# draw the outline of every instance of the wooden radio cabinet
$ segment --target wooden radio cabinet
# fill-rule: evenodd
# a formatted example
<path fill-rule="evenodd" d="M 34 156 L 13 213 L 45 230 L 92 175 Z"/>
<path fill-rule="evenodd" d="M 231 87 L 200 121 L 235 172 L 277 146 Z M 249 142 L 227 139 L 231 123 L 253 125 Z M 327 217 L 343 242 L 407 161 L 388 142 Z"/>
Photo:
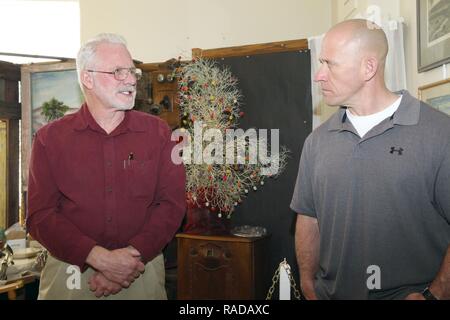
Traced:
<path fill-rule="evenodd" d="M 265 268 L 267 264 L 266 258 L 268 237 L 250 238 L 231 236 L 211 236 L 187 234 L 182 233 L 177 235 L 178 246 L 177 250 L 178 256 L 177 299 L 216 299 L 225 300 L 264 299 L 266 295 L 264 286 Z"/>

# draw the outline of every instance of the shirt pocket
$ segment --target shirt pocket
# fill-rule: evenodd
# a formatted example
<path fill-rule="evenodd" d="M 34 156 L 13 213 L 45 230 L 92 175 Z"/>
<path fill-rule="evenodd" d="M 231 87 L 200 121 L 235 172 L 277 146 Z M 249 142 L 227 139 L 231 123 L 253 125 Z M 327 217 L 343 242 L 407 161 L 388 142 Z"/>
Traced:
<path fill-rule="evenodd" d="M 132 160 L 127 168 L 128 188 L 132 197 L 139 198 L 147 198 L 148 200 L 152 200 L 155 192 L 155 188 L 156 184 L 157 176 L 156 164 L 154 160 Z"/>

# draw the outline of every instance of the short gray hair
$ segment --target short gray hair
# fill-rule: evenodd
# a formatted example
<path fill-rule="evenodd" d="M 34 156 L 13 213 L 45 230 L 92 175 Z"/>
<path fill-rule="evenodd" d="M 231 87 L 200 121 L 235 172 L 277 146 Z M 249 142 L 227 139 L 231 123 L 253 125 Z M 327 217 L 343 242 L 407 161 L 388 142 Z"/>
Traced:
<path fill-rule="evenodd" d="M 121 35 L 110 33 L 101 33 L 86 42 L 79 50 L 77 56 L 76 63 L 78 79 L 81 88 L 83 91 L 83 86 L 81 80 L 81 71 L 87 68 L 88 64 L 95 59 L 96 51 L 98 46 L 103 43 L 121 44 L 127 48 L 127 43 L 125 39 Z"/>

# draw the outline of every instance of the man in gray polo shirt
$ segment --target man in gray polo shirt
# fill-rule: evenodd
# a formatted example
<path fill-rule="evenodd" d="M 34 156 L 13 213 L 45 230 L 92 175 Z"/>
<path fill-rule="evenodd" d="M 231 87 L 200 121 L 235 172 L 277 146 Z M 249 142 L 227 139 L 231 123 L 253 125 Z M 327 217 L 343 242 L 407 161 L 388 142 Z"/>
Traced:
<path fill-rule="evenodd" d="M 306 299 L 450 299 L 450 117 L 415 99 L 406 91 L 395 93 L 389 91 L 384 84 L 384 69 L 388 48 L 385 33 L 375 25 L 365 20 L 348 20 L 333 27 L 325 36 L 320 57 L 322 65 L 314 80 L 320 83 L 325 102 L 332 106 L 343 106 L 330 119 L 311 134 L 304 143 L 291 209 L 298 213 L 295 238 L 302 290 Z"/>

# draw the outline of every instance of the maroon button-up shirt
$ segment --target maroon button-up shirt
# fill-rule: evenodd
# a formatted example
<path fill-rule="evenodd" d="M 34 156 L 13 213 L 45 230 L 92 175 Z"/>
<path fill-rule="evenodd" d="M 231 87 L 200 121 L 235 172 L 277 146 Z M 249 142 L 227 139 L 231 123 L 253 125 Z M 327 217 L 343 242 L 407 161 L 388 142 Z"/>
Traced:
<path fill-rule="evenodd" d="M 34 138 L 29 173 L 27 227 L 32 236 L 48 249 L 52 255 L 66 262 L 86 268 L 85 261 L 92 248 L 97 244 L 111 250 L 131 245 L 141 253 L 144 263 L 154 258 L 172 238 L 179 227 L 185 212 L 185 173 L 183 165 L 175 165 L 171 160 L 171 153 L 174 143 L 170 139 L 171 132 L 167 124 L 160 119 L 141 112 L 133 111 L 126 111 L 124 121 L 108 135 L 95 121 L 85 104 L 78 112 L 51 123 L 39 130 Z"/>

